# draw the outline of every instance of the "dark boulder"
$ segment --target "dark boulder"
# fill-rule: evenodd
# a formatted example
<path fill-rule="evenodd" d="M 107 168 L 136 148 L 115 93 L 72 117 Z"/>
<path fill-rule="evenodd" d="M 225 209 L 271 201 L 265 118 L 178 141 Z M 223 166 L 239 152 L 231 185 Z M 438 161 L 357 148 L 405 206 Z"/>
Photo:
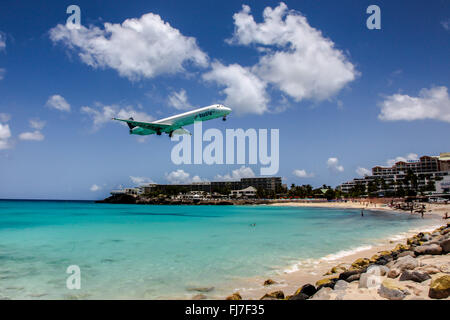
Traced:
<path fill-rule="evenodd" d="M 307 295 L 303 293 L 299 293 L 289 297 L 288 300 L 307 300 L 310 296 Z"/>
<path fill-rule="evenodd" d="M 317 291 L 317 290 L 314 285 L 309 284 L 305 284 L 299 289 L 298 289 L 294 295 L 304 294 L 305 295 L 309 297 L 313 296 Z"/>
<path fill-rule="evenodd" d="M 413 271 L 405 270 L 401 275 L 399 279 L 399 281 L 406 281 L 410 280 L 415 282 L 419 282 L 419 283 L 427 280 L 432 278 L 425 272 Z"/>

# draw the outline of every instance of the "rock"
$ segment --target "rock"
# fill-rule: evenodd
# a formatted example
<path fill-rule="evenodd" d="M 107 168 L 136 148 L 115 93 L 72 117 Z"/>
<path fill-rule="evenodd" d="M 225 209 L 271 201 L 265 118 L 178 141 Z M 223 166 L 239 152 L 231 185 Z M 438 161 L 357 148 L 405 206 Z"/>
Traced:
<path fill-rule="evenodd" d="M 267 293 L 259 300 L 263 300 L 280 299 L 284 299 L 284 295 L 283 291 L 273 291 L 275 292 Z"/>
<path fill-rule="evenodd" d="M 439 244 L 442 250 L 442 253 L 445 254 L 449 253 L 450 251 L 450 239 L 446 239 L 446 240 L 441 241 Z"/>
<path fill-rule="evenodd" d="M 318 291 L 317 292 L 310 300 L 326 300 L 330 299 L 330 295 L 333 290 L 331 288 L 327 287 L 323 287 Z"/>
<path fill-rule="evenodd" d="M 317 290 L 314 285 L 309 284 L 305 284 L 295 292 L 295 295 L 302 294 L 304 294 L 308 296 L 309 297 L 314 295 L 317 291 Z"/>
<path fill-rule="evenodd" d="M 289 297 L 288 300 L 306 300 L 310 297 L 309 296 L 303 293 L 298 293 L 300 294 L 294 294 L 294 295 Z"/>
<path fill-rule="evenodd" d="M 415 248 L 414 249 L 414 253 L 417 255 L 422 255 L 427 254 L 434 255 L 438 255 L 442 253 L 442 247 L 436 244 L 431 244 L 429 245 L 422 245 Z"/>
<path fill-rule="evenodd" d="M 242 300 L 242 298 L 240 294 L 238 293 L 240 292 L 236 292 L 226 298 L 226 300 Z"/>
<path fill-rule="evenodd" d="M 437 276 L 433 278 L 432 282 L 431 282 L 428 296 L 431 298 L 437 299 L 441 299 L 449 297 L 450 293 L 450 275 L 437 275 Z"/>
<path fill-rule="evenodd" d="M 368 266 L 370 263 L 370 259 L 364 258 L 359 258 L 353 262 L 351 266 L 355 268 L 360 268 Z"/>
<path fill-rule="evenodd" d="M 334 288 L 334 290 L 343 290 L 347 289 L 348 286 L 348 282 L 343 280 L 338 280 L 335 285 Z"/>
<path fill-rule="evenodd" d="M 342 263 L 338 265 L 333 267 L 330 271 L 329 274 L 341 273 L 347 271 L 351 266 L 351 265 L 343 263 Z"/>
<path fill-rule="evenodd" d="M 190 291 L 195 291 L 203 293 L 210 292 L 214 290 L 214 287 L 189 287 L 185 290 Z"/>
<path fill-rule="evenodd" d="M 266 279 L 268 280 L 265 280 L 263 285 L 266 286 L 272 285 L 277 283 L 277 282 L 271 279 Z"/>
<path fill-rule="evenodd" d="M 414 258 L 415 256 L 414 252 L 412 251 L 404 251 L 400 253 L 397 255 L 397 259 L 398 258 L 406 256 L 410 256 Z"/>
<path fill-rule="evenodd" d="M 405 270 L 401 275 L 399 279 L 399 281 L 406 281 L 410 280 L 415 282 L 419 282 L 419 283 L 427 280 L 432 278 L 427 274 L 428 273 L 417 271 L 413 271 Z"/>
<path fill-rule="evenodd" d="M 430 234 L 424 234 L 421 239 L 423 241 L 430 241 L 432 238 Z"/>
<path fill-rule="evenodd" d="M 430 274 L 434 274 L 442 272 L 441 271 L 441 270 L 435 266 L 431 265 L 425 265 L 427 266 L 422 266 L 415 269 L 413 270 L 417 271 L 424 272 L 430 275 Z"/>
<path fill-rule="evenodd" d="M 380 296 L 390 300 L 401 300 L 405 298 L 409 293 L 406 288 L 396 283 L 394 280 L 390 279 L 385 279 L 381 284 L 380 288 L 378 289 L 378 293 Z"/>
<path fill-rule="evenodd" d="M 393 251 L 395 251 L 399 253 L 404 251 L 408 251 L 410 248 L 410 246 L 402 244 L 397 244 Z"/>
<path fill-rule="evenodd" d="M 339 277 L 340 280 L 346 280 L 351 276 L 358 275 L 358 278 L 356 279 L 359 279 L 359 274 L 366 272 L 367 268 L 363 268 L 361 269 L 354 269 L 346 271 L 340 274 Z"/>
<path fill-rule="evenodd" d="M 333 288 L 335 284 L 339 278 L 339 276 L 334 276 L 336 277 L 325 278 L 318 281 L 316 283 L 317 290 L 319 290 L 324 287 L 328 287 Z"/>
<path fill-rule="evenodd" d="M 390 270 L 387 275 L 388 278 L 393 278 L 391 279 L 398 277 L 400 275 L 401 271 L 397 268 L 394 268 L 390 269 Z"/>
<path fill-rule="evenodd" d="M 355 274 L 348 277 L 345 281 L 349 283 L 355 281 L 359 280 L 360 279 L 360 275 L 362 274 L 359 273 L 357 274 Z"/>
<path fill-rule="evenodd" d="M 393 268 L 399 269 L 401 271 L 407 270 L 411 270 L 419 266 L 419 262 L 414 258 L 410 256 L 406 256 L 404 257 L 398 258 L 396 262 L 393 266 Z"/>

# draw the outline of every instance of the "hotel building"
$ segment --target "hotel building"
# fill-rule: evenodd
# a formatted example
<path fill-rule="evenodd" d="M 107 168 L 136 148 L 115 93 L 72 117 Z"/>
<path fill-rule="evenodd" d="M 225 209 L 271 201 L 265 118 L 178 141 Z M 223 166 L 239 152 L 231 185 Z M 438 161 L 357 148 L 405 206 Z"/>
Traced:
<path fill-rule="evenodd" d="M 394 192 L 398 190 L 399 186 L 399 182 L 403 182 L 409 170 L 417 176 L 417 184 L 418 190 L 425 187 L 431 182 L 435 182 L 436 193 L 442 190 L 447 190 L 446 185 L 447 181 L 450 177 L 450 153 L 442 153 L 438 156 L 423 156 L 416 160 L 400 161 L 389 167 L 381 166 L 376 166 L 372 168 L 372 175 L 361 178 L 356 178 L 337 187 L 344 193 L 349 193 L 354 188 L 358 186 L 363 186 L 367 192 L 369 184 L 374 181 L 381 179 L 385 180 L 385 188 L 380 187 L 378 191 L 380 193 Z M 440 183 L 444 183 L 442 188 Z"/>

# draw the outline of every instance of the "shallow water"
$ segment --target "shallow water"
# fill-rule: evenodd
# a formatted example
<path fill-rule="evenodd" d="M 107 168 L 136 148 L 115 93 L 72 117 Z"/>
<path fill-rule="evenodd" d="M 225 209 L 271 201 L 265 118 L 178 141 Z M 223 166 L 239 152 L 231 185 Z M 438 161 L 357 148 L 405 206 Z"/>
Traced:
<path fill-rule="evenodd" d="M 228 294 L 236 281 L 244 277 L 265 276 L 287 269 L 300 260 L 330 257 L 343 250 L 352 250 L 375 243 L 377 240 L 437 222 L 429 220 L 423 220 L 415 216 L 385 212 L 372 213 L 367 210 L 362 218 L 359 210 L 296 207 L 242 206 L 172 206 L 97 204 L 89 202 L 29 201 L 0 201 L 0 298 L 25 299 L 99 299 L 122 298 L 152 299 L 175 298 L 189 298 L 200 292 L 196 288 L 208 291 L 205 295 L 218 296 Z M 81 290 L 66 289 L 66 270 L 69 265 L 78 265 L 81 270 Z"/>

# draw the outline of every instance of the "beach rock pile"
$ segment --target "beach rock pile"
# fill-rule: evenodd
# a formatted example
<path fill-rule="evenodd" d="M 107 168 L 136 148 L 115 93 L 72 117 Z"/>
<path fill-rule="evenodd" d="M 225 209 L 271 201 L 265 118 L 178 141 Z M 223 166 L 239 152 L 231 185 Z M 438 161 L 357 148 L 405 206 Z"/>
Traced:
<path fill-rule="evenodd" d="M 326 273 L 327 277 L 317 281 L 315 285 L 305 284 L 292 295 L 285 296 L 282 291 L 275 291 L 264 295 L 261 300 L 304 300 L 355 299 L 359 298 L 366 299 L 387 299 L 392 300 L 415 299 L 450 299 L 450 223 L 431 232 L 419 233 L 406 240 L 406 244 L 399 244 L 392 250 L 379 252 L 370 258 L 361 258 L 356 260 L 351 264 L 339 264 Z"/>

